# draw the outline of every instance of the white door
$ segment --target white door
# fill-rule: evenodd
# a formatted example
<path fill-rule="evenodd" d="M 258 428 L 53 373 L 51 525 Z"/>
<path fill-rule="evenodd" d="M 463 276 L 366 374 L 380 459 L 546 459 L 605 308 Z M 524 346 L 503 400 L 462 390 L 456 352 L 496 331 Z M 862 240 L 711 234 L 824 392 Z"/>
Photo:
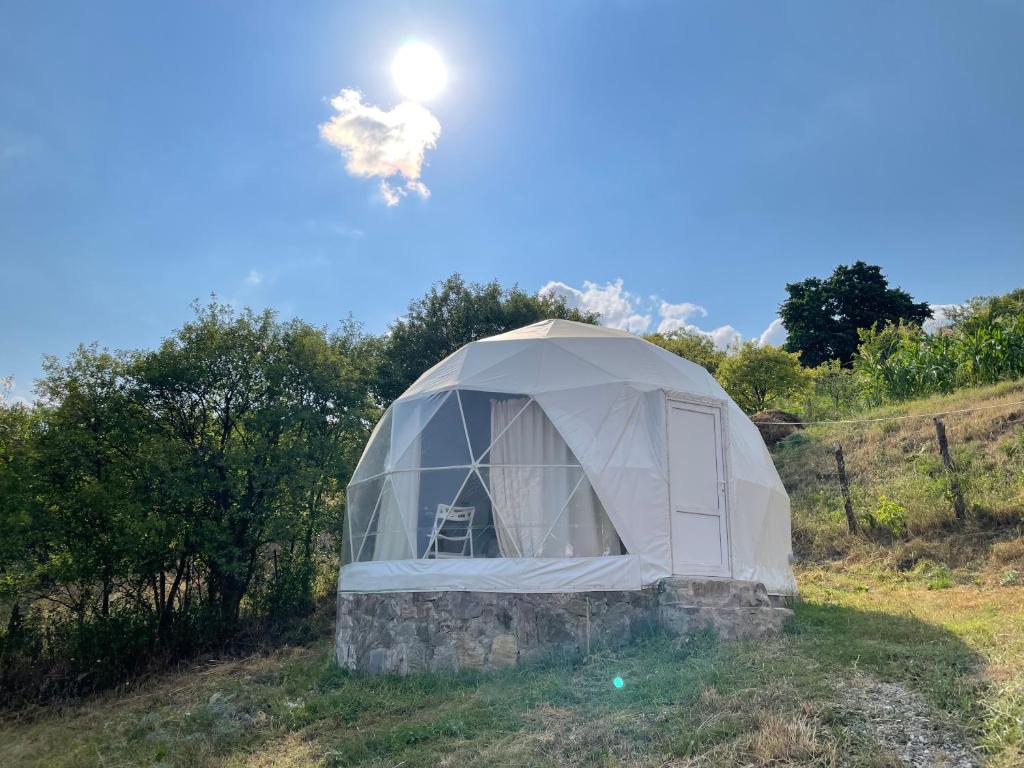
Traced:
<path fill-rule="evenodd" d="M 671 524 L 674 574 L 728 576 L 731 572 L 729 553 L 726 481 L 723 448 L 721 411 L 718 407 L 672 400 L 668 404 Z"/>

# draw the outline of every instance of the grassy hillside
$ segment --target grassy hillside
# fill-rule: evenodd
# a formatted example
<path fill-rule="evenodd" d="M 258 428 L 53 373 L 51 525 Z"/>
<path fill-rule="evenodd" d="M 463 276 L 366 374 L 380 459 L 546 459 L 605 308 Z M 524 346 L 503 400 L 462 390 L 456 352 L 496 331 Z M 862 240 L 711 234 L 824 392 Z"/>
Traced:
<path fill-rule="evenodd" d="M 964 570 L 962 576 L 969 581 L 978 578 L 978 569 L 1005 564 L 1010 572 L 1024 554 L 1019 537 L 1024 516 L 1024 405 L 1011 405 L 1024 400 L 1024 380 L 876 410 L 861 417 L 915 416 L 966 409 L 981 409 L 944 416 L 949 445 L 969 510 L 967 525 L 955 525 L 949 496 L 949 485 L 938 453 L 934 423 L 928 416 L 870 423 L 815 426 L 790 436 L 775 448 L 774 459 L 792 500 L 795 552 L 801 558 L 814 563 L 848 556 L 858 561 L 877 559 L 899 570 L 937 565 Z M 866 535 L 854 538 L 847 534 L 832 447 L 837 440 L 843 447 L 854 507 Z"/>
<path fill-rule="evenodd" d="M 657 766 L 812 765 L 984 764 L 1024 766 L 1024 542 L 1020 530 L 1024 493 L 1024 406 L 947 417 L 947 428 L 972 510 L 967 525 L 954 526 L 929 419 L 809 429 L 779 445 L 776 461 L 792 493 L 801 600 L 786 635 L 770 642 L 721 644 L 706 636 L 676 640 L 656 636 L 625 651 L 488 676 L 374 678 L 345 675 L 330 664 L 330 639 L 239 660 L 213 660 L 147 681 L 131 691 L 69 706 L 63 713 L 23 713 L 0 724 L 0 766 L 394 766 L 593 765 Z M 844 443 L 858 514 L 876 521 L 861 537 L 847 535 L 829 447 L 836 438 Z M 915 403 L 899 413 L 919 413 L 1024 400 L 1024 383 Z M 626 681 L 619 691 L 610 682 L 617 674 Z"/>

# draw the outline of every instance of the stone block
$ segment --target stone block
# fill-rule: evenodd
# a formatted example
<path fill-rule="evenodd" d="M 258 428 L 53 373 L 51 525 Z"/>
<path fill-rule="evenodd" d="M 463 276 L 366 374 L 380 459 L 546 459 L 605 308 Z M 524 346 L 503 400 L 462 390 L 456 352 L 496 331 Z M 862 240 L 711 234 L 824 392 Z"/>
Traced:
<path fill-rule="evenodd" d="M 480 640 L 464 633 L 456 636 L 454 642 L 457 667 L 460 670 L 484 670 L 486 653 Z"/>
<path fill-rule="evenodd" d="M 514 635 L 508 634 L 500 634 L 495 636 L 492 642 L 488 659 L 488 666 L 492 668 L 502 668 L 515 665 L 518 659 L 518 643 Z"/>
<path fill-rule="evenodd" d="M 688 579 L 675 577 L 639 591 L 548 594 L 507 594 L 462 592 L 338 594 L 335 657 L 338 664 L 349 669 L 402 674 L 419 671 L 456 671 L 460 669 L 493 669 L 514 665 L 520 660 L 562 654 L 571 656 L 597 645 L 621 646 L 657 626 L 676 636 L 709 627 L 724 639 L 755 638 L 779 633 L 793 612 L 768 595 L 762 584 L 724 579 Z"/>

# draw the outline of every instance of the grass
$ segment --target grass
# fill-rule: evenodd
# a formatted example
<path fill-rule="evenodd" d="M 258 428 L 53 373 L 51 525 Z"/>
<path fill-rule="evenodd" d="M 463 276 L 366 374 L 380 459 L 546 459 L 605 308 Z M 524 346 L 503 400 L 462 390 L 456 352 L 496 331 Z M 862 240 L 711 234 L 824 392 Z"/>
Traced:
<path fill-rule="evenodd" d="M 784 637 L 764 643 L 719 643 L 707 635 L 681 640 L 655 636 L 624 651 L 599 653 L 577 664 L 556 664 L 489 675 L 418 675 L 403 679 L 347 675 L 330 663 L 328 640 L 247 659 L 214 662 L 149 681 L 132 695 L 102 697 L 61 712 L 24 713 L 0 726 L 0 766 L 227 766 L 632 765 L 838 765 L 885 766 L 893 758 L 850 727 L 854 716 L 836 705 L 836 687 L 865 672 L 921 693 L 937 713 L 947 712 L 952 727 L 979 741 L 993 766 L 1024 764 L 1024 587 L 958 584 L 939 590 L 929 588 L 929 576 L 867 564 L 840 570 L 814 567 L 799 572 L 804 599 Z M 621 691 L 611 684 L 617 674 L 626 681 Z"/>
<path fill-rule="evenodd" d="M 917 555 L 955 567 L 986 559 L 993 544 L 1020 536 L 1024 527 L 1024 406 L 1007 404 L 1024 400 L 1024 381 L 1018 381 L 882 408 L 863 414 L 865 418 L 927 414 L 981 406 L 987 409 L 944 416 L 951 451 L 969 508 L 969 525 L 954 527 L 948 480 L 938 454 L 934 425 L 929 417 L 856 425 L 820 425 L 797 433 L 778 444 L 773 457 L 790 494 L 793 508 L 794 543 L 797 554 L 807 560 L 822 561 L 859 551 L 864 556 L 872 543 L 882 545 L 875 553 L 887 553 L 898 559 L 907 555 L 908 541 L 919 550 Z M 837 441 L 843 446 L 856 514 L 870 535 L 868 540 L 847 537 L 845 516 L 836 483 L 832 445 Z"/>
<path fill-rule="evenodd" d="M 130 693 L 97 697 L 63 710 L 24 712 L 0 722 L 0 765 L 6 767 L 150 766 L 208 768 L 328 766 L 668 766 L 892 766 L 897 759 L 859 727 L 863 716 L 846 705 L 841 694 L 865 674 L 918 694 L 951 734 L 977 744 L 989 766 L 1024 766 L 1024 542 L 1020 523 L 1024 500 L 1024 409 L 1019 406 L 948 417 L 947 428 L 971 507 L 968 523 L 954 526 L 929 419 L 863 427 L 816 427 L 782 443 L 775 456 L 793 500 L 797 574 L 803 599 L 783 637 L 761 642 L 721 643 L 706 635 L 677 640 L 656 635 L 623 651 L 598 653 L 578 663 L 557 663 L 487 675 L 417 675 L 402 679 L 348 675 L 331 664 L 329 638 L 244 659 L 213 660 L 147 680 Z M 880 512 L 875 528 L 856 538 L 846 533 L 828 446 L 836 438 L 843 442 L 860 517 Z M 1024 383 L 1015 383 L 924 401 L 880 413 L 921 413 L 1024 399 Z M 617 675 L 626 682 L 620 690 L 611 685 Z"/>

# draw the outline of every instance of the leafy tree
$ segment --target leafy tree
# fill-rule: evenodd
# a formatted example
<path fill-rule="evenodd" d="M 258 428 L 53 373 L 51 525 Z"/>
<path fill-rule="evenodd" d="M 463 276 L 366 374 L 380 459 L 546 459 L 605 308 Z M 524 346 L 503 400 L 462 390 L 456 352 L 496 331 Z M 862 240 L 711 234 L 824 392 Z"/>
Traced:
<path fill-rule="evenodd" d="M 827 280 L 814 277 L 785 285 L 789 297 L 781 304 L 779 313 L 788 333 L 784 347 L 787 351 L 800 353 L 802 363 L 812 368 L 837 358 L 845 367 L 851 364 L 859 343 L 858 331 L 889 322 L 920 326 L 932 313 L 927 303 L 916 303 L 908 293 L 898 288 L 890 288 L 880 267 L 858 261 L 849 266 L 839 265 Z"/>
<path fill-rule="evenodd" d="M 112 354 L 95 346 L 81 347 L 63 364 L 51 356 L 44 361 L 45 377 L 38 383 L 37 392 L 48 407 L 41 414 L 44 427 L 37 439 L 32 485 L 43 506 L 32 523 L 38 581 L 43 585 L 52 584 L 62 588 L 47 591 L 48 599 L 69 609 L 80 624 L 93 614 L 107 619 L 114 590 L 131 569 L 146 535 L 137 525 L 142 514 L 137 485 L 139 467 L 135 450 L 142 440 L 144 416 L 130 397 L 126 357 Z"/>
<path fill-rule="evenodd" d="M 379 411 L 369 392 L 376 365 L 375 344 L 350 323 L 333 333 L 298 321 L 280 322 L 270 311 L 257 314 L 211 303 L 155 350 L 112 354 L 95 346 L 80 348 L 66 360 L 47 359 L 35 406 L 10 405 L 0 396 L 0 608 L 8 612 L 0 627 L 0 704 L 22 695 L 27 681 L 62 680 L 76 692 L 118 681 L 141 667 L 155 654 L 174 656 L 231 636 L 244 619 L 281 619 L 310 609 L 317 569 L 333 559 L 344 509 L 344 487 Z"/>
<path fill-rule="evenodd" d="M 8 613 L 0 624 L 0 639 L 5 635 L 10 638 L 19 633 L 23 615 L 19 600 L 31 580 L 33 565 L 30 554 L 29 533 L 31 522 L 40 511 L 32 492 L 32 469 L 36 439 L 39 431 L 38 411 L 17 403 L 10 403 L 7 399 L 12 382 L 0 379 L 0 610 L 8 607 Z"/>
<path fill-rule="evenodd" d="M 716 348 L 712 339 L 705 335 L 686 331 L 678 330 L 666 334 L 656 333 L 645 335 L 644 339 L 661 347 L 672 353 L 696 363 L 702 366 L 711 373 L 715 374 L 725 356 L 725 352 Z"/>
<path fill-rule="evenodd" d="M 838 417 L 848 414 L 856 406 L 859 395 L 859 386 L 853 371 L 848 368 L 843 368 L 837 359 L 824 363 L 810 370 L 815 396 L 826 401 L 828 405 L 828 411 L 831 416 Z"/>
<path fill-rule="evenodd" d="M 947 310 L 947 316 L 951 322 L 950 328 L 954 331 L 972 334 L 980 328 L 990 326 L 1000 318 L 1012 319 L 1024 315 L 1024 288 L 1018 288 L 1006 294 L 986 297 L 974 297 L 961 306 Z"/>
<path fill-rule="evenodd" d="M 568 307 L 561 297 L 530 294 L 515 286 L 504 290 L 496 280 L 486 284 L 466 283 L 460 275 L 454 274 L 444 281 L 434 285 L 425 296 L 410 303 L 406 316 L 393 323 L 381 344 L 379 376 L 375 389 L 382 402 L 386 404 L 397 397 L 425 371 L 469 342 L 524 326 L 545 319 L 566 319 L 596 324 L 598 315 Z"/>
<path fill-rule="evenodd" d="M 801 392 L 807 384 L 809 375 L 801 365 L 799 355 L 771 345 L 760 345 L 755 341 L 748 341 L 735 348 L 720 364 L 716 377 L 731 397 L 748 413 L 754 413 L 765 409 L 780 399 L 794 396 Z"/>
<path fill-rule="evenodd" d="M 221 626 L 233 627 L 237 622 L 242 601 L 264 562 L 260 559 L 273 545 L 294 554 L 298 546 L 307 565 L 312 557 L 312 544 L 333 514 L 340 518 L 341 491 L 374 415 L 366 394 L 372 368 L 356 329 L 350 326 L 334 337 L 299 321 L 279 323 L 272 312 L 235 314 L 228 306 L 211 303 L 157 350 L 137 355 L 133 365 L 138 401 L 149 415 L 160 437 L 147 455 L 159 471 L 161 513 L 180 520 L 172 560 L 170 594 L 165 597 L 162 584 L 155 585 L 155 603 L 173 604 L 182 571 L 197 563 L 203 567 L 207 600 Z"/>

